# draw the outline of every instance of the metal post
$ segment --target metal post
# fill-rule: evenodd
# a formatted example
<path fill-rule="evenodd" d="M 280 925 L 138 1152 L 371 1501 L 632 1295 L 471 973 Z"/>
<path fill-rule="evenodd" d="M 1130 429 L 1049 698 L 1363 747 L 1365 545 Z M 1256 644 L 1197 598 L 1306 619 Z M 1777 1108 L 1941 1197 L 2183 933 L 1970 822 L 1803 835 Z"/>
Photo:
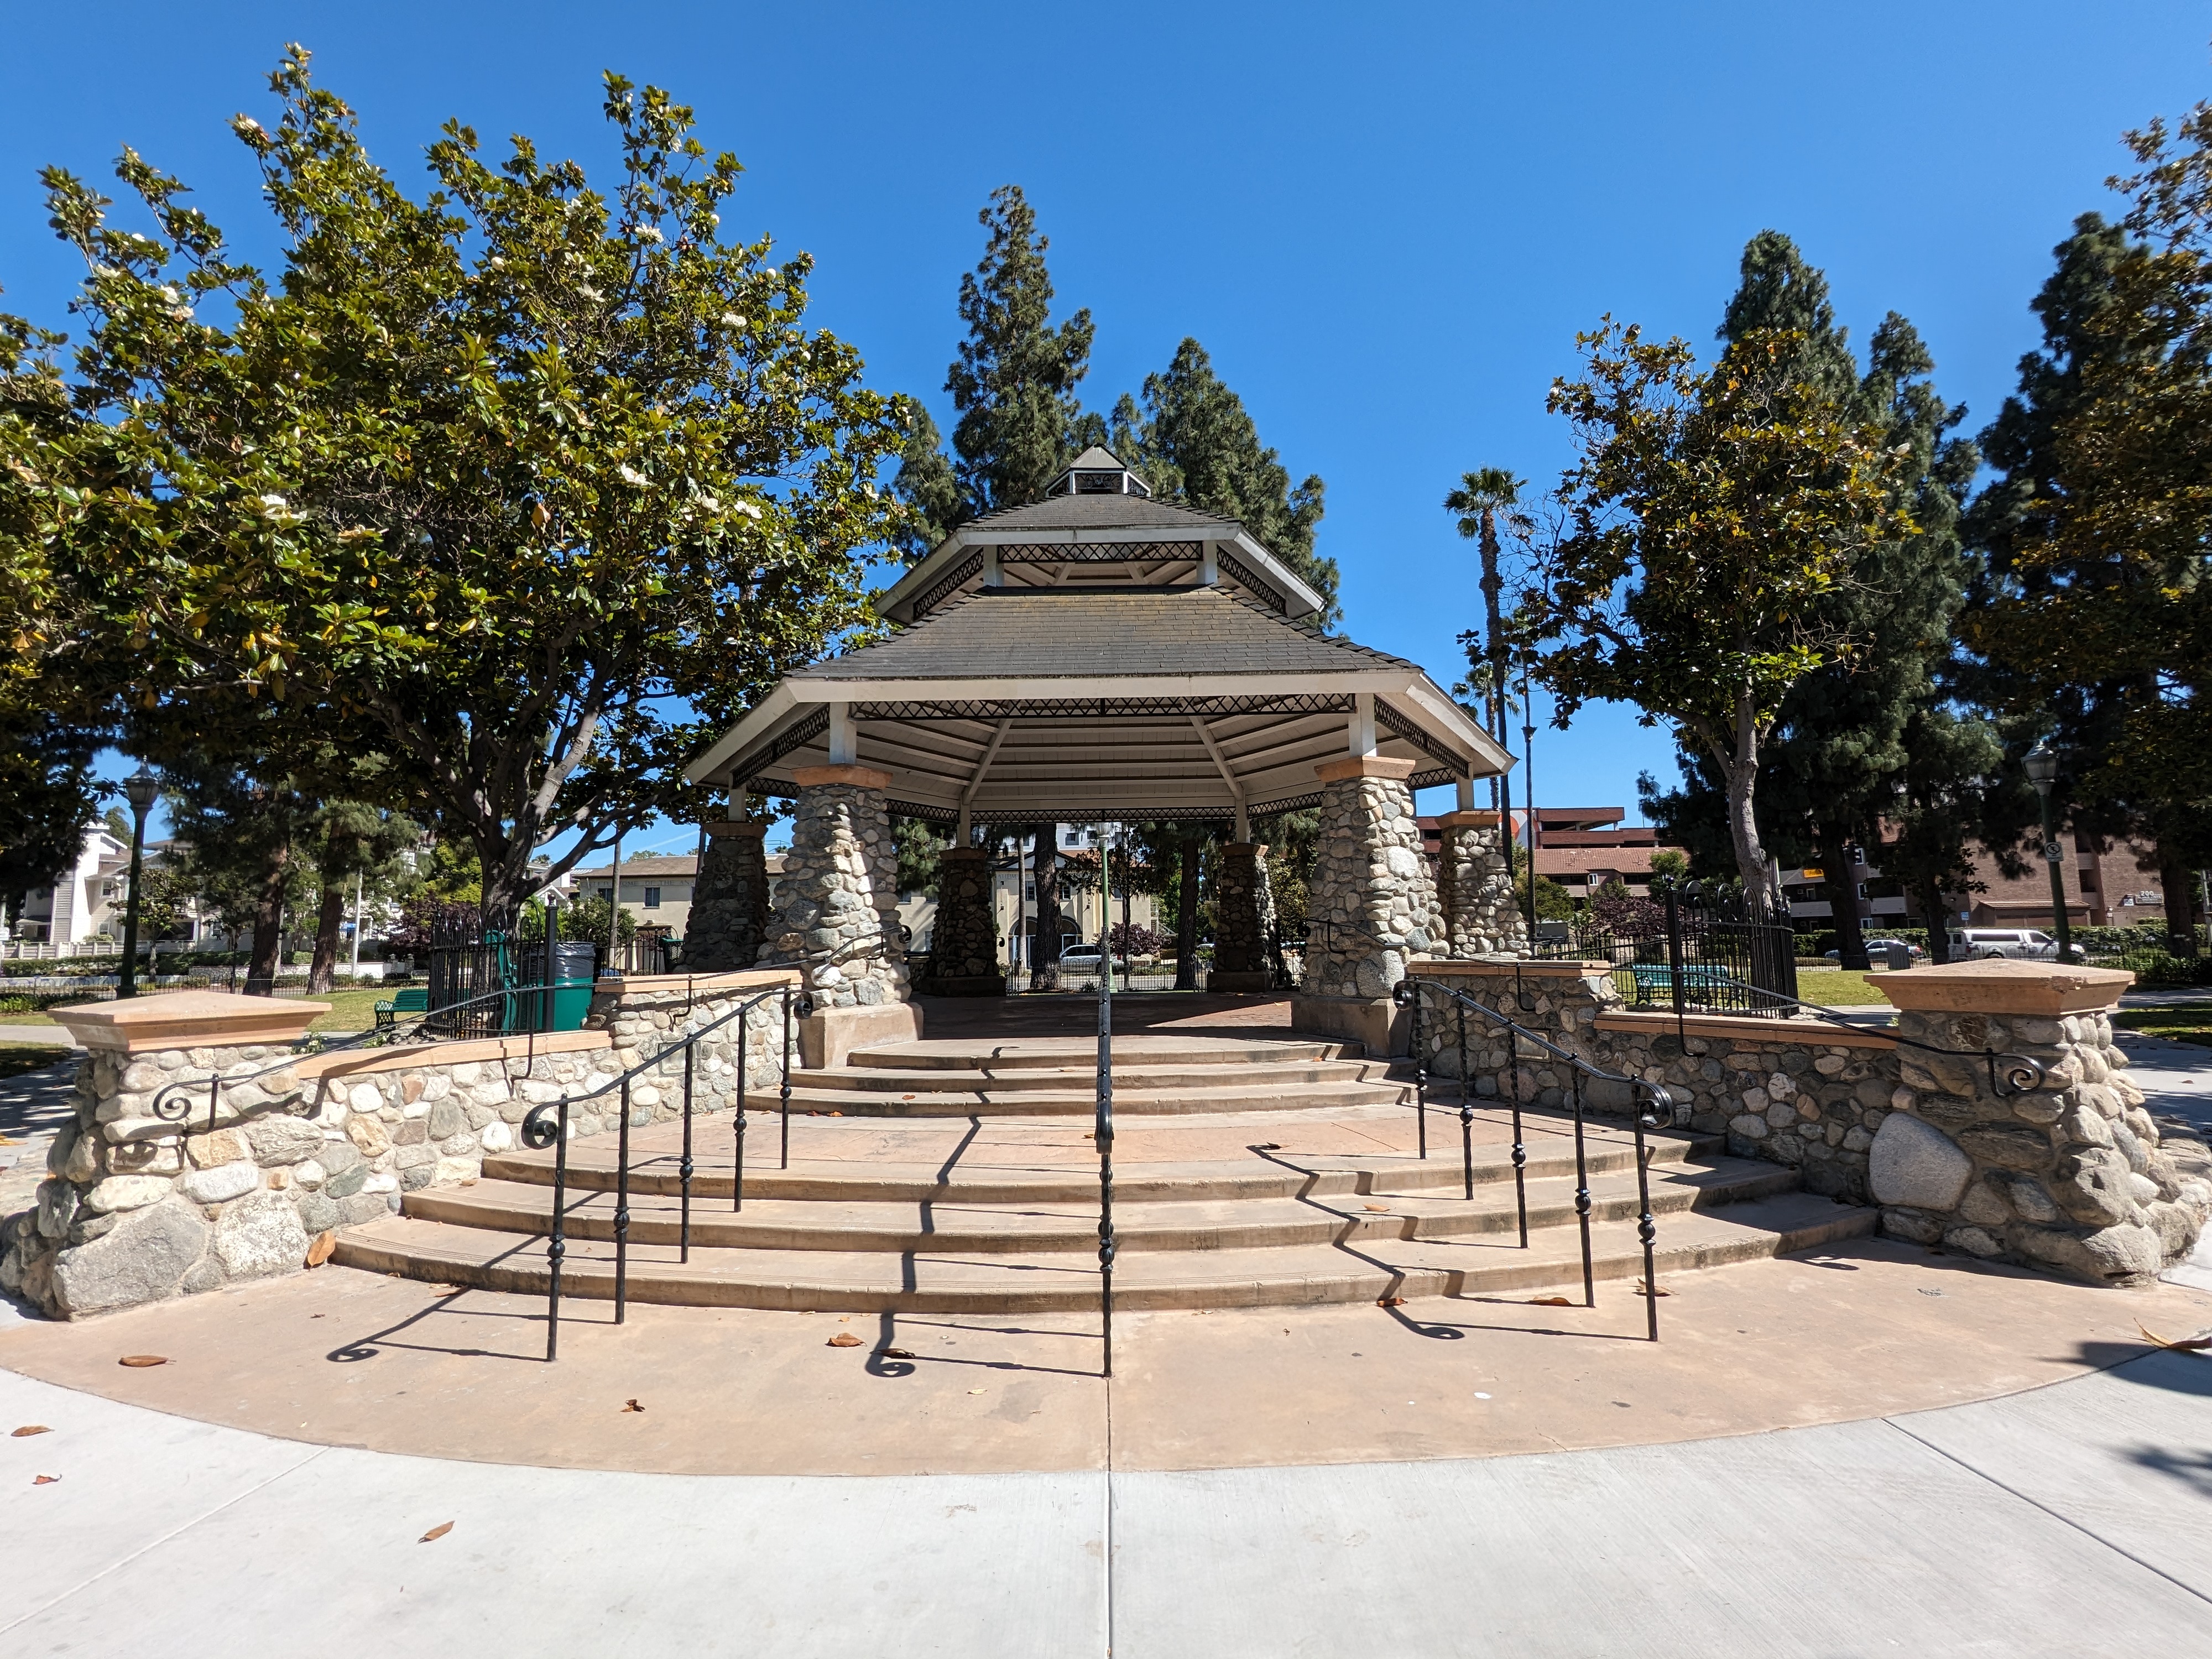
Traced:
<path fill-rule="evenodd" d="M 781 1066 L 780 1115 L 780 1169 L 788 1169 L 791 1097 L 790 1057 L 792 1042 L 793 996 L 787 987 L 782 997 L 782 1043 Z M 745 1063 L 745 1048 L 740 1042 L 740 1074 L 742 1078 Z"/>
<path fill-rule="evenodd" d="M 1470 1094 L 1470 1070 L 1467 1036 L 1466 1011 L 1464 1002 L 1456 1002 L 1458 1058 L 1460 1068 L 1459 1085 L 1463 1170 L 1464 1197 L 1470 1201 L 1473 1196 L 1471 1135 L 1473 1112 Z"/>
<path fill-rule="evenodd" d="M 1644 1135 L 1647 1119 L 1640 1105 L 1634 1109 L 1634 1134 L 1639 1195 L 1638 1235 L 1643 1249 L 1647 1310 L 1647 1337 L 1653 1342 L 1658 1341 L 1658 1320 L 1656 1305 L 1660 1291 L 1656 1280 L 1655 1253 L 1656 1225 L 1651 1212 L 1648 1183 L 1648 1154 Z"/>
<path fill-rule="evenodd" d="M 1410 1042 L 1414 1054 L 1417 1120 L 1417 1142 L 1419 1158 L 1424 1160 L 1428 1157 L 1425 1127 L 1427 1066 L 1427 1045 L 1422 1026 L 1423 984 L 1416 980 L 1413 984 L 1409 1024 Z"/>
<path fill-rule="evenodd" d="M 624 1075 L 620 1088 L 621 1120 L 618 1133 L 617 1198 L 614 1224 L 616 1248 L 615 1324 L 623 1324 L 626 1312 L 626 1273 L 628 1235 L 629 1224 L 628 1171 L 631 1104 L 629 1078 Z"/>
<path fill-rule="evenodd" d="M 742 1211 L 745 1146 L 748 1079 L 744 1058 L 747 1048 L 750 1008 L 749 1005 L 740 1010 L 738 1023 L 738 1044 L 739 1060 L 733 1130 L 734 1143 L 733 1212 Z"/>
<path fill-rule="evenodd" d="M 356 902 L 354 908 L 354 924 L 350 955 L 350 971 L 353 977 L 358 979 L 359 960 L 363 903 L 363 872 L 357 869 Z"/>
<path fill-rule="evenodd" d="M 1584 1104 L 1581 1070 L 1570 1066 L 1572 1085 L 1577 1186 L 1574 1199 L 1579 1223 L 1585 1305 L 1594 1307 L 1594 1277 L 1590 1237 L 1591 1199 L 1588 1184 L 1584 1130 Z"/>
<path fill-rule="evenodd" d="M 1677 1021 L 1679 1055 L 1686 1064 L 1685 969 L 1680 926 L 1680 899 L 1674 884 L 1670 880 L 1666 886 L 1664 899 L 1670 975 L 1671 998 Z"/>
<path fill-rule="evenodd" d="M 694 1171 L 693 1139 L 694 1073 L 696 1040 L 686 1043 L 684 1052 L 682 1156 L 679 1169 L 681 1191 L 680 1206 L 679 1261 L 688 1262 L 690 1246 L 690 1211 Z"/>
<path fill-rule="evenodd" d="M 568 1136 L 568 1105 L 565 1097 L 559 1102 L 551 1228 L 547 1253 L 549 1279 L 546 1361 L 550 1364 L 556 1358 L 562 1276 L 566 1251 L 565 1231 L 565 1195 Z"/>
<path fill-rule="evenodd" d="M 124 787 L 134 815 L 123 951 L 117 993 L 118 999 L 133 999 L 137 994 L 137 957 L 143 870 L 143 848 L 147 813 L 158 794 L 159 779 L 142 764 Z"/>
<path fill-rule="evenodd" d="M 1113 1196 L 1111 1153 L 1114 1133 L 1112 1105 L 1111 1038 L 1113 976 L 1110 953 L 1103 952 L 1099 981 L 1097 1059 L 1097 1088 L 1094 1137 L 1099 1157 L 1100 1206 L 1098 1258 L 1101 1289 L 1103 1377 L 1112 1377 L 1112 1278 L 1116 1244 L 1112 1211 Z M 1109 874 L 1109 850 L 1101 845 L 1102 878 Z"/>
<path fill-rule="evenodd" d="M 1534 728 L 1528 672 L 1524 662 L 1522 686 L 1523 705 L 1524 770 L 1524 798 L 1526 804 L 1526 831 L 1528 840 L 1527 919 L 1528 950 L 1532 955 L 1536 950 L 1537 938 L 1536 889 L 1536 859 L 1539 835 L 1534 798 L 1533 773 L 1533 738 Z"/>
<path fill-rule="evenodd" d="M 1528 1231 L 1525 1177 L 1527 1152 L 1523 1137 L 1522 1112 L 1516 1028 L 1509 1020 L 1506 1031 L 1508 1066 L 1512 1079 L 1511 1108 L 1513 1136 L 1512 1156 L 1516 1188 L 1520 1248 L 1528 1248 Z"/>
<path fill-rule="evenodd" d="M 2059 755 L 2050 747 L 2047 738 L 2041 738 L 2024 758 L 2023 766 L 2039 796 L 2043 840 L 2043 852 L 2047 866 L 2055 929 L 2058 944 L 2058 961 L 2063 963 L 2074 962 L 2063 873 L 2063 851 L 2056 834 L 2051 798 L 2061 763 Z"/>

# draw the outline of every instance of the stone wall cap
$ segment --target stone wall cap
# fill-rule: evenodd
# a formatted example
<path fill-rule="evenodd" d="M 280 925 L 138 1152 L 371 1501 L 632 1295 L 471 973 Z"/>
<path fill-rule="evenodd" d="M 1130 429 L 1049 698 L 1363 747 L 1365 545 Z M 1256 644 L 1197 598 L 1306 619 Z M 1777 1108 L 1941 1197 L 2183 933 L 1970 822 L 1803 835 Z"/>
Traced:
<path fill-rule="evenodd" d="M 1610 973 L 1615 964 L 1601 959 L 1514 957 L 1497 957 L 1463 958 L 1415 957 L 1407 959 L 1407 975 L 1420 974 L 1440 977 L 1462 976 L 1487 977 L 1526 976 L 1565 976 L 1584 977 L 1595 973 Z"/>
<path fill-rule="evenodd" d="M 2134 975 L 2124 969 L 1999 958 L 1969 963 L 1923 967 L 1875 975 L 1870 981 L 1898 1008 L 1911 1011 L 2048 1016 L 2101 1010 L 2116 1006 L 2122 993 L 2134 981 Z"/>
<path fill-rule="evenodd" d="M 1497 826 L 1499 814 L 1492 809 L 1471 809 L 1465 811 L 1455 811 L 1440 816 L 1436 821 L 1440 830 L 1453 830 L 1468 828 L 1488 829 Z"/>
<path fill-rule="evenodd" d="M 87 1049 L 133 1054 L 163 1049 L 290 1043 L 303 1036 L 314 1019 L 330 1012 L 331 1004 L 303 1000 L 251 996 L 208 990 L 188 990 L 52 1008 L 48 1014 Z"/>
<path fill-rule="evenodd" d="M 1795 1046 L 1895 1048 L 1896 1038 L 1887 1031 L 1838 1027 L 1822 1021 L 1802 1018 L 1769 1018 L 1685 1012 L 1680 1020 L 1680 1032 L 1686 1036 L 1778 1042 Z M 1677 1018 L 1670 1011 L 1601 1011 L 1595 1018 L 1595 1030 L 1658 1036 L 1674 1035 L 1677 1030 Z"/>
<path fill-rule="evenodd" d="M 888 790 L 892 781 L 890 773 L 881 769 L 858 764 L 840 763 L 794 768 L 791 775 L 796 787 L 802 788 L 841 785 L 878 791 Z"/>
<path fill-rule="evenodd" d="M 1323 783 L 1358 777 L 1385 778 L 1401 781 L 1409 779 L 1423 764 L 1419 761 L 1386 757 L 1379 755 L 1343 756 L 1316 765 L 1316 777 Z"/>
<path fill-rule="evenodd" d="M 611 1049 L 615 1044 L 611 1031 L 587 1030 L 493 1038 L 461 1040 L 338 1050 L 301 1057 L 291 1068 L 302 1080 L 343 1079 L 368 1074 L 526 1058 L 532 1054 L 563 1054 Z"/>
<path fill-rule="evenodd" d="M 703 831 L 711 838 L 763 837 L 769 827 L 767 822 L 760 820 L 736 820 L 712 821 L 702 823 Z"/>
<path fill-rule="evenodd" d="M 787 985 L 797 987 L 802 982 L 802 971 L 796 968 L 766 968 L 687 975 L 678 973 L 605 977 L 592 983 L 595 994 L 610 992 L 616 996 L 689 993 L 705 994 L 748 989 L 765 989 Z"/>

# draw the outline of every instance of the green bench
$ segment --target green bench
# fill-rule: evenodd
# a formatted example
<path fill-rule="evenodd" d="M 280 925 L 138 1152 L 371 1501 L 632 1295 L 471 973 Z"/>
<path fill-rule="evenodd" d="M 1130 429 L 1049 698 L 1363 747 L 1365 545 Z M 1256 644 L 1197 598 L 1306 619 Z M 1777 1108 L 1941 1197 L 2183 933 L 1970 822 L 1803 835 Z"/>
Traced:
<path fill-rule="evenodd" d="M 428 1014 L 428 988 L 414 988 L 398 989 L 392 998 L 377 1001 L 374 1006 L 377 1030 L 395 1029 L 398 1016 L 404 1015 Z"/>
<path fill-rule="evenodd" d="M 1671 1002 L 1674 990 L 1673 973 L 1668 963 L 1632 963 L 1637 1002 L 1642 1004 L 1661 1000 Z M 1732 978 L 1724 966 L 1708 963 L 1686 963 L 1681 973 L 1685 995 L 1724 988 Z"/>

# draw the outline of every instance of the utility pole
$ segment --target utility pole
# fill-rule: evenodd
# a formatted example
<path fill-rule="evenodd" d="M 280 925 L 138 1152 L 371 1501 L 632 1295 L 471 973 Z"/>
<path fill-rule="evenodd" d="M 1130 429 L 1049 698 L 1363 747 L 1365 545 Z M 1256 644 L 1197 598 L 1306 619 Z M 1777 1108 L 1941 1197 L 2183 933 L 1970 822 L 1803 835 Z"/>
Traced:
<path fill-rule="evenodd" d="M 2039 796 L 2043 837 L 2043 851 L 2048 871 L 2055 930 L 2058 944 L 2058 961 L 2063 963 L 2074 961 L 2063 884 L 2063 852 L 2054 827 L 2051 795 L 2061 763 L 2058 754 L 2050 747 L 2047 738 L 2040 738 L 2024 758 L 2023 766 Z"/>

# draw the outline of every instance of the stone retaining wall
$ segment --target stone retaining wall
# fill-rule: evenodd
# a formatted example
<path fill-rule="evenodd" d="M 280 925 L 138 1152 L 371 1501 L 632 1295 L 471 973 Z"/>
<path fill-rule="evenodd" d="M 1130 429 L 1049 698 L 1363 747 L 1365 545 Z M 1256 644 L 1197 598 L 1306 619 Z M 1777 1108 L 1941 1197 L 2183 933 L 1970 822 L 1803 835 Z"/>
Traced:
<path fill-rule="evenodd" d="M 316 1235 L 393 1213 L 404 1191 L 477 1180 L 484 1157 L 514 1146 L 521 1118 L 539 1102 L 579 1099 L 568 1123 L 572 1137 L 610 1133 L 619 1127 L 618 1097 L 580 1100 L 677 1039 L 732 1012 L 744 998 L 794 976 L 756 973 L 695 981 L 675 975 L 604 982 L 583 1032 L 297 1055 L 290 1043 L 222 1042 L 245 1000 L 199 992 L 56 1011 L 91 1048 L 80 1065 L 76 1116 L 56 1136 L 35 1209 L 0 1220 L 0 1287 L 58 1316 L 80 1316 L 300 1269 Z M 693 1097 L 695 1112 L 728 1110 L 736 1097 L 739 1035 L 734 1024 L 696 1045 Z M 773 999 L 744 1021 L 747 1086 L 770 1102 L 782 1070 L 781 1003 Z M 631 1083 L 633 1127 L 681 1114 L 683 1060 L 673 1054 Z M 152 1115 L 157 1093 L 180 1084 L 189 1111 L 181 1123 Z M 196 1006 L 171 1036 L 144 1030 L 183 1000 Z M 290 1003 L 302 1028 L 324 1006 Z"/>
<path fill-rule="evenodd" d="M 2052 977 L 2108 972 L 2006 962 L 1916 970 L 1879 983 L 1898 1000 L 1928 995 L 1984 1007 L 1899 1008 L 1897 1036 L 1972 1055 L 1935 1054 L 1902 1046 L 1879 1032 L 1842 1030 L 1820 1022 L 1689 1016 L 1679 1035 L 1672 1015 L 1626 1011 L 1604 963 L 1423 961 L 1408 965 L 1414 975 L 1443 981 L 1599 1068 L 1666 1086 L 1697 1130 L 1725 1136 L 1729 1152 L 1796 1167 L 1808 1190 L 1882 1207 L 1887 1234 L 2103 1283 L 2136 1282 L 2189 1253 L 2212 1207 L 2196 1143 L 2167 1149 L 2110 1042 L 2109 1008 L 2128 976 L 2070 994 L 2101 1005 L 2046 1017 L 2020 1010 Z M 1478 1097 L 1502 1100 L 1513 1091 L 1505 1041 L 1477 1016 L 1468 1018 L 1468 1067 Z M 1524 1048 L 1519 1072 L 1520 1098 L 1548 1108 L 1571 1104 L 1571 1067 Z M 1461 1073 L 1455 1018 L 1425 1015 L 1423 1042 L 1431 1074 L 1455 1081 Z M 2000 1095 L 1990 1085 L 1984 1046 L 2032 1059 L 2043 1067 L 2042 1086 Z M 1631 1090 L 1586 1082 L 1585 1105 L 1601 1113 L 1627 1110 Z"/>

